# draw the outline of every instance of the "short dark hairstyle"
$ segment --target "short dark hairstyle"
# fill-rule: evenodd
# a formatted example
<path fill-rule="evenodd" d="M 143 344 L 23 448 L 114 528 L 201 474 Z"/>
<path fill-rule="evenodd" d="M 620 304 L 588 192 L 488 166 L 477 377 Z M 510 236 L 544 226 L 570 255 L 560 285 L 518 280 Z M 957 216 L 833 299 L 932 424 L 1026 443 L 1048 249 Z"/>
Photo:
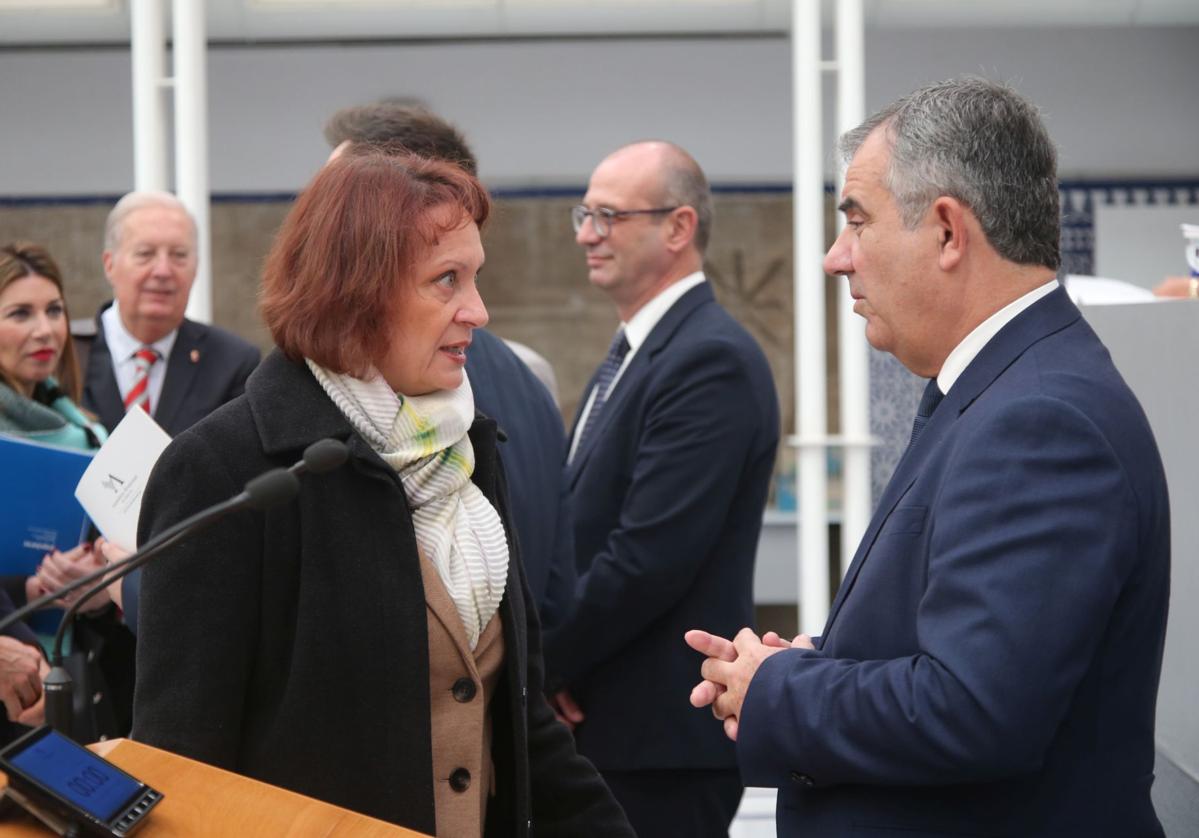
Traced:
<path fill-rule="evenodd" d="M 1018 264 L 1044 266 L 1056 271 L 1060 265 L 1060 201 L 1056 168 L 1056 152 L 1035 106 L 1008 86 L 967 75 L 924 87 L 884 108 L 842 137 L 839 149 L 847 162 L 871 133 L 881 127 L 890 142 L 892 152 L 886 181 L 907 227 L 914 227 L 936 198 L 943 195 L 958 199 L 975 214 L 988 241 L 1003 258 Z"/>
<path fill-rule="evenodd" d="M 33 276 L 42 277 L 52 282 L 57 288 L 63 300 L 63 322 L 67 335 L 54 376 L 61 390 L 77 403 L 80 398 L 81 384 L 77 358 L 68 325 L 70 321 L 61 272 L 55 260 L 44 247 L 30 242 L 18 241 L 0 248 L 0 292 L 14 281 Z M 19 391 L 16 381 L 7 371 L 0 369 L 0 380 L 15 391 Z"/>
<path fill-rule="evenodd" d="M 328 163 L 307 186 L 287 216 L 266 260 L 260 292 L 260 311 L 278 347 L 294 361 L 305 357 L 332 371 L 360 377 L 387 351 L 396 298 L 411 278 L 412 265 L 436 243 L 438 237 L 463 217 L 482 227 L 491 209 L 487 192 L 476 179 L 457 166 L 412 155 L 398 156 L 375 153 L 348 154 Z M 437 212 L 446 207 L 462 210 L 447 220 Z"/>
<path fill-rule="evenodd" d="M 336 112 L 325 125 L 324 134 L 331 148 L 335 148 L 348 141 L 357 145 L 369 146 L 388 154 L 408 153 L 432 159 L 445 161 L 459 166 L 477 177 L 477 162 L 459 129 L 419 104 L 392 100 L 384 100 L 371 104 L 346 107 Z"/>

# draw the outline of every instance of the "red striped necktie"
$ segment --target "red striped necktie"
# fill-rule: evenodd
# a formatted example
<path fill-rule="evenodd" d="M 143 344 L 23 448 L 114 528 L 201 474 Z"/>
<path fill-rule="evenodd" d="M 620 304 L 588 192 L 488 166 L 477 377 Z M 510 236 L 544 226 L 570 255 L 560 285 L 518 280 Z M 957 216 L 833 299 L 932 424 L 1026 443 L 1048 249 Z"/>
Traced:
<path fill-rule="evenodd" d="M 148 347 L 142 347 L 135 352 L 133 358 L 135 365 L 135 375 L 133 384 L 124 399 L 125 410 L 128 411 L 138 405 L 149 414 L 151 409 L 148 387 L 150 369 L 159 358 L 158 352 Z"/>

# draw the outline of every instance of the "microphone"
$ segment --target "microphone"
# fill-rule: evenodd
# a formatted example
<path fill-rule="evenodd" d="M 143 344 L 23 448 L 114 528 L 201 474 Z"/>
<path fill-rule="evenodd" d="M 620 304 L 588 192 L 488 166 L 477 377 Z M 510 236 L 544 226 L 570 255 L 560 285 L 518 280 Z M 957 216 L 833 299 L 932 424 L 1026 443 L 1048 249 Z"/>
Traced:
<path fill-rule="evenodd" d="M 328 437 L 306 447 L 302 459 L 287 469 L 276 469 L 250 481 L 242 493 L 217 506 L 239 502 L 244 503 L 248 508 L 263 509 L 268 507 L 257 505 L 279 485 L 272 480 L 267 486 L 259 483 L 262 478 L 277 471 L 297 476 L 306 472 L 317 474 L 328 472 L 343 464 L 348 456 L 348 450 L 343 442 Z M 52 604 L 58 599 L 135 560 L 145 551 L 158 548 L 159 543 L 192 523 L 202 515 L 218 508 L 213 507 L 171 527 L 151 540 L 136 554 L 71 582 L 30 602 L 0 619 L 0 631 L 35 611 Z M 105 587 L 109 580 L 96 589 Z"/>
<path fill-rule="evenodd" d="M 288 469 L 276 468 L 248 481 L 244 490 L 235 497 L 200 512 L 162 532 L 136 553 L 108 566 L 92 576 L 96 578 L 110 574 L 78 598 L 66 611 L 56 634 L 52 664 L 60 660 L 60 648 L 65 627 L 84 602 L 111 584 L 139 568 L 161 551 L 190 535 L 203 529 L 231 512 L 244 508 L 262 511 L 284 503 L 296 496 L 299 491 L 299 481 L 293 472 L 294 466 Z"/>
<path fill-rule="evenodd" d="M 348 448 L 342 441 L 331 438 L 325 438 L 311 444 L 303 452 L 302 459 L 290 467 L 289 471 L 298 476 L 308 472 L 315 474 L 321 474 L 331 471 L 345 463 L 348 457 Z"/>
<path fill-rule="evenodd" d="M 278 468 L 252 479 L 241 493 L 170 527 L 148 542 L 140 551 L 120 561 L 98 569 L 30 602 L 0 619 L 0 631 L 35 611 L 52 604 L 63 597 L 113 571 L 137 560 L 150 551 L 155 552 L 173 543 L 182 531 L 195 525 L 199 528 L 218 519 L 224 515 L 241 508 L 265 509 L 274 502 L 282 502 L 298 492 L 298 480 L 288 469 Z M 284 484 L 291 484 L 294 480 L 295 486 L 294 490 L 284 488 Z M 277 473 L 278 478 L 271 476 Z"/>
<path fill-rule="evenodd" d="M 232 500 L 241 502 L 227 511 L 243 507 L 259 511 L 274 507 L 294 498 L 299 492 L 300 487 L 298 477 L 289 469 L 273 469 L 248 481 L 243 491 Z"/>

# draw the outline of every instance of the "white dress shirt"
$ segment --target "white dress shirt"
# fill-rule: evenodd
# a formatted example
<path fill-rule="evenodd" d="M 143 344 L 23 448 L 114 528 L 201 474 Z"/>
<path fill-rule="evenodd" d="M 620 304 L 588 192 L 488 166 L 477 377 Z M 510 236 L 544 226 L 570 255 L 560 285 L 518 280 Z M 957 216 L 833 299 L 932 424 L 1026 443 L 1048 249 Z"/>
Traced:
<path fill-rule="evenodd" d="M 697 271 L 673 283 L 649 301 L 626 322 L 621 323 L 629 349 L 607 392 L 606 397 L 611 395 L 638 350 L 661 319 L 685 293 L 705 281 L 703 271 Z M 573 460 L 580 437 L 597 395 L 594 387 L 589 394 L 584 408 L 576 425 L 567 459 L 568 463 Z"/>
<path fill-rule="evenodd" d="M 946 359 L 937 378 L 938 389 L 946 395 L 955 382 L 988 342 L 1006 325 L 1026 309 L 1060 286 L 1055 278 L 1043 285 L 1029 292 L 1005 306 L 985 320 L 974 329 L 954 348 Z"/>
<path fill-rule="evenodd" d="M 101 325 L 112 362 L 115 378 L 123 401 L 133 385 L 136 375 L 135 353 L 144 345 L 129 333 L 119 315 L 118 305 L 115 301 L 101 316 Z M 167 361 L 177 336 L 177 328 L 160 340 L 147 345 L 159 353 L 159 360 L 152 365 L 149 372 L 148 387 L 151 415 L 156 412 L 165 380 Z"/>

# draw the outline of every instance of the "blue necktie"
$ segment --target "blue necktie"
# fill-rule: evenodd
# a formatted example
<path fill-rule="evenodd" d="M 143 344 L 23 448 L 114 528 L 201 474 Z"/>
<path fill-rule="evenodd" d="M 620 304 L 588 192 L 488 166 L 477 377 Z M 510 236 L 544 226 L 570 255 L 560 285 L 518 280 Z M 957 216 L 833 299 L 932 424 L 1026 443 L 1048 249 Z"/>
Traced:
<path fill-rule="evenodd" d="M 630 348 L 625 336 L 624 329 L 620 327 L 614 337 L 607 354 L 597 373 L 594 388 L 595 396 L 586 419 L 575 450 L 576 453 L 583 450 L 589 436 L 593 433 L 602 410 L 607 400 L 609 390 Z"/>
<path fill-rule="evenodd" d="M 909 448 L 914 445 L 935 410 L 944 397 L 937 385 L 935 378 L 928 381 L 917 410 L 913 425 Z"/>

